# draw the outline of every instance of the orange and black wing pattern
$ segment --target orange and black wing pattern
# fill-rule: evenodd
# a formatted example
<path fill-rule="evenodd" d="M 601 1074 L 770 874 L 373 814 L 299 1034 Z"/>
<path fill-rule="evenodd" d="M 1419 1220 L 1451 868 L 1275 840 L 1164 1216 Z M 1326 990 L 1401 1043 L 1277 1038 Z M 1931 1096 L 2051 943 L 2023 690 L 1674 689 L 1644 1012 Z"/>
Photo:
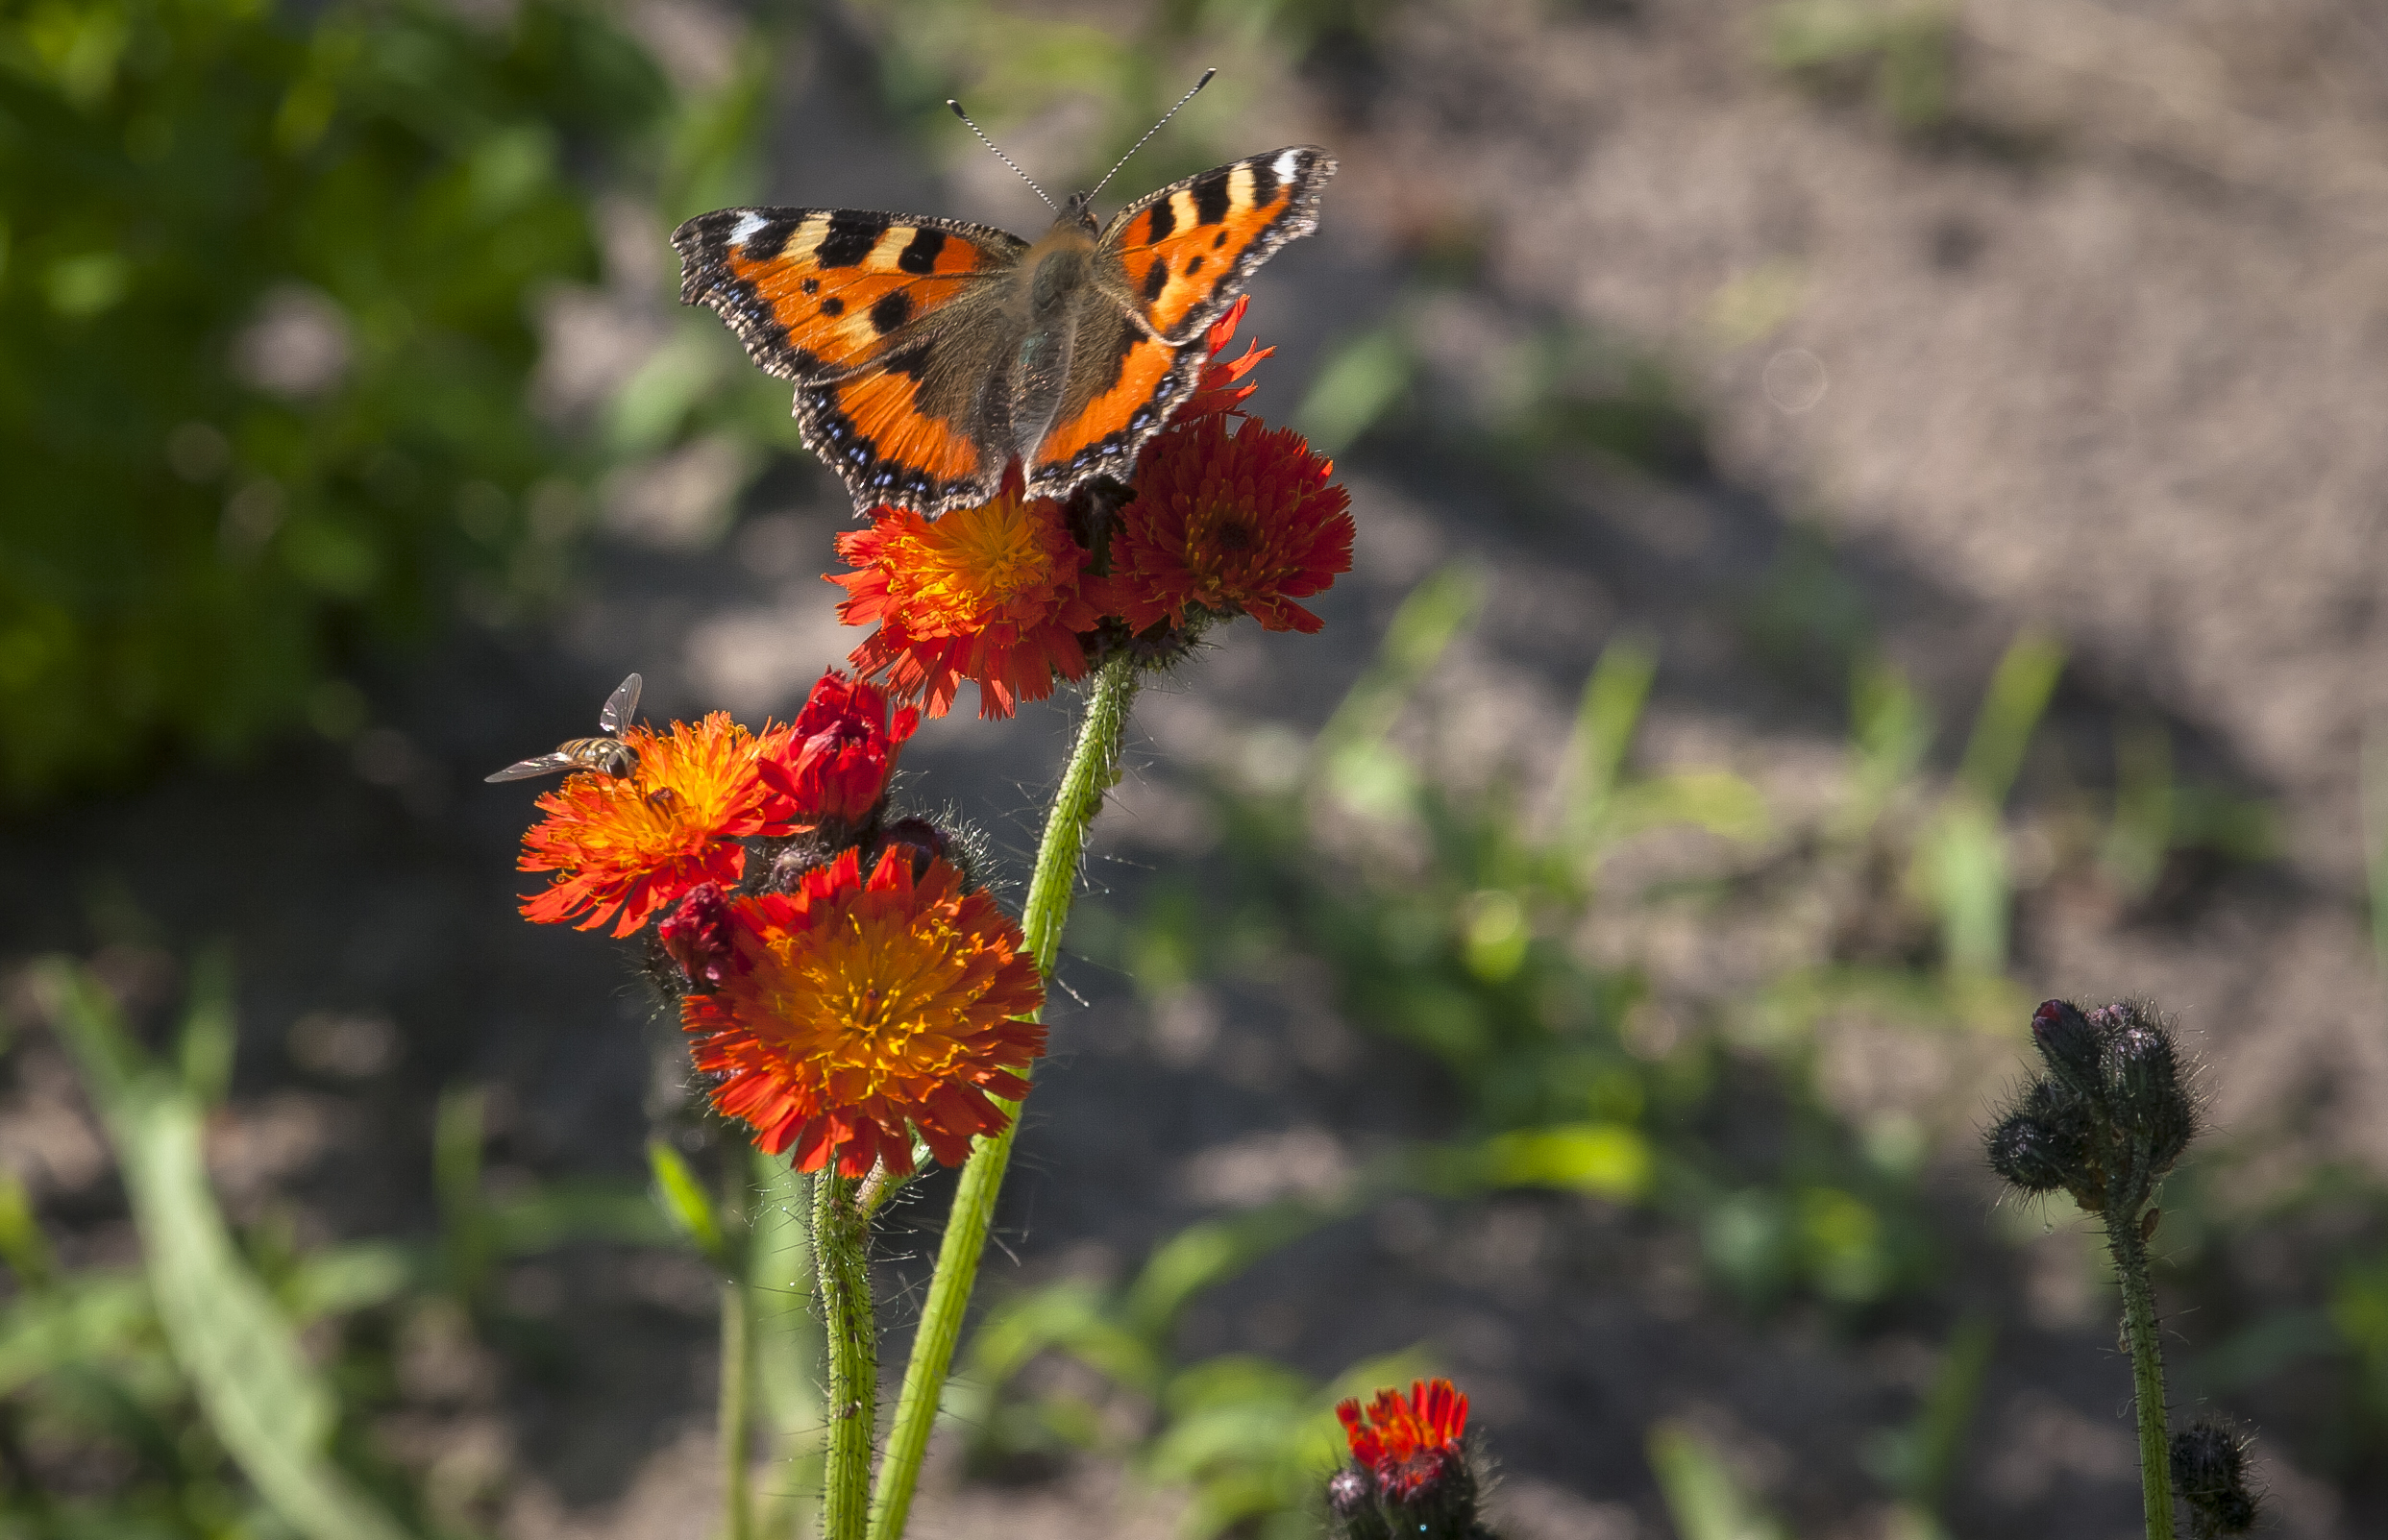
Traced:
<path fill-rule="evenodd" d="M 1117 215 L 1104 232 L 1096 256 L 1102 287 L 1120 304 L 1118 312 L 1081 320 L 1061 413 L 1039 445 L 1028 470 L 1031 492 L 1071 486 L 1096 473 L 1124 474 L 1135 453 L 1192 392 L 1204 357 L 1195 343 L 1242 291 L 1256 268 L 1287 241 L 1316 231 L 1319 190 L 1338 169 L 1335 158 L 1316 147 L 1291 147 L 1222 165 L 1149 195 Z"/>
<path fill-rule="evenodd" d="M 1003 280 L 1012 274 L 1027 243 L 995 228 L 962 222 L 853 210 L 759 208 L 719 210 L 688 221 L 673 236 L 683 264 L 681 300 L 716 308 L 765 372 L 797 383 L 796 413 L 806 443 L 835 469 L 860 504 L 897 500 L 931 512 L 984 500 L 999 483 L 1002 468 L 982 431 L 972 391 L 958 386 L 981 362 L 952 355 L 973 337 L 966 319 L 1000 303 Z"/>

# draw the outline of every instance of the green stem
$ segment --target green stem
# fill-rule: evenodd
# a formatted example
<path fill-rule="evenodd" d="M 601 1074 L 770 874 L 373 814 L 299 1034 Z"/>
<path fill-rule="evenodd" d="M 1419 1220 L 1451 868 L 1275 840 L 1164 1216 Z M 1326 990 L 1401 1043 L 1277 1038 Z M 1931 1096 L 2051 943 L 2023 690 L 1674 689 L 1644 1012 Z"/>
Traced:
<path fill-rule="evenodd" d="M 2147 1540 L 2175 1540 L 2174 1508 L 2170 1465 L 2170 1440 L 2157 1316 L 2139 1214 L 2110 1215 L 2107 1222 L 2108 1239 L 2123 1291 L 2126 1330 L 2132 1364 Z"/>
<path fill-rule="evenodd" d="M 753 1344 L 751 1292 L 744 1277 L 734 1275 L 722 1283 L 721 1377 L 718 1421 L 725 1486 L 724 1531 L 728 1540 L 752 1540 L 753 1532 L 750 1470 L 751 1393 Z"/>
<path fill-rule="evenodd" d="M 1000 1135 L 981 1137 L 961 1176 L 904 1379 L 874 1503 L 869 1540 L 899 1540 L 903 1532 L 945 1381 L 956 1348 L 1019 1122 L 1015 1105 L 1001 1103 L 1010 1118 Z M 1105 664 L 1094 678 L 1074 747 L 1047 818 L 1023 913 L 1024 938 L 1044 978 L 1050 979 L 1069 914 L 1088 829 L 1119 776 L 1120 751 L 1138 679 L 1132 661 L 1121 655 Z"/>
<path fill-rule="evenodd" d="M 825 1171 L 814 1179 L 814 1242 L 829 1367 L 828 1440 L 825 1464 L 823 1540 L 862 1540 L 867 1520 L 873 1436 L 875 1429 L 877 1382 L 875 1332 L 868 1268 L 869 1223 L 854 1205 L 855 1181 Z"/>

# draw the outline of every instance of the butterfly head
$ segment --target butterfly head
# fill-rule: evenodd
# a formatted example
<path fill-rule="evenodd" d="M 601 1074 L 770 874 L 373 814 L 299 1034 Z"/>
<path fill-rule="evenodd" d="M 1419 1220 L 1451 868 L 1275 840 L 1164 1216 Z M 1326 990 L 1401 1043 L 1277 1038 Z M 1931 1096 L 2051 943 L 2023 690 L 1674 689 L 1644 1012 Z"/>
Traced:
<path fill-rule="evenodd" d="M 1057 216 L 1056 229 L 1074 229 L 1090 235 L 1099 234 L 1099 225 L 1090 208 L 1096 189 L 1072 194 L 1066 201 Z"/>

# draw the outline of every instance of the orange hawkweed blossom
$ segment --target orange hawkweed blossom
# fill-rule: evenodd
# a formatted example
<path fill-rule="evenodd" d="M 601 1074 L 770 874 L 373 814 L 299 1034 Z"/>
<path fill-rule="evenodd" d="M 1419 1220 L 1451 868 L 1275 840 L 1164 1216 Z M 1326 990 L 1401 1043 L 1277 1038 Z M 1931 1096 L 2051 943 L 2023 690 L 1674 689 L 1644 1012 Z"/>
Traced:
<path fill-rule="evenodd" d="M 1357 1399 L 1344 1400 L 1336 1408 L 1355 1462 L 1369 1472 L 1380 1494 L 1398 1504 L 1413 1502 L 1436 1486 L 1463 1461 L 1462 1443 L 1467 1413 L 1467 1400 L 1448 1379 L 1415 1381 L 1408 1399 L 1392 1388 L 1380 1389 L 1365 1411 Z"/>
<path fill-rule="evenodd" d="M 1079 635 L 1097 625 L 1102 614 L 1081 588 L 1089 557 L 1071 535 L 1060 501 L 1024 499 L 1016 478 L 986 505 L 952 511 L 934 521 L 907 509 L 876 508 L 871 528 L 838 536 L 837 554 L 859 571 L 827 576 L 849 592 L 838 612 L 848 624 L 880 627 L 852 652 L 850 662 L 865 676 L 885 672 L 891 691 L 902 698 L 922 698 L 928 717 L 945 716 L 964 679 L 979 685 L 981 718 L 1011 717 L 1019 702 L 1049 697 L 1055 675 L 1076 680 L 1089 669 Z"/>
<path fill-rule="evenodd" d="M 634 772 L 622 778 L 592 771 L 576 772 L 535 803 L 546 818 L 526 833 L 519 869 L 557 873 L 552 886 L 523 902 L 522 914 L 538 923 L 576 923 L 593 930 L 617 917 L 616 936 L 633 935 L 656 912 L 704 881 L 734 885 L 744 873 L 745 852 L 739 839 L 790 833 L 793 804 L 763 782 L 754 764 L 761 742 L 724 713 L 713 713 L 693 726 L 676 721 L 668 734 L 634 725 L 618 735 L 638 755 Z"/>
<path fill-rule="evenodd" d="M 1045 1027 L 1021 1017 L 1040 1009 L 1044 989 L 1017 924 L 948 864 L 904 843 L 889 847 L 865 880 L 855 849 L 805 873 L 795 892 L 732 897 L 726 906 L 725 965 L 712 968 L 717 987 L 683 998 L 680 1011 L 698 1069 L 718 1077 L 711 1095 L 716 1110 L 751 1125 L 758 1147 L 772 1155 L 794 1149 L 797 1169 L 862 1176 L 878 1161 L 899 1175 L 913 1169 L 913 1131 L 943 1163 L 957 1164 L 968 1157 L 972 1136 L 1000 1132 L 1008 1118 L 992 1098 L 1021 1099 L 1030 1087 L 1018 1073 L 1044 1052 Z"/>

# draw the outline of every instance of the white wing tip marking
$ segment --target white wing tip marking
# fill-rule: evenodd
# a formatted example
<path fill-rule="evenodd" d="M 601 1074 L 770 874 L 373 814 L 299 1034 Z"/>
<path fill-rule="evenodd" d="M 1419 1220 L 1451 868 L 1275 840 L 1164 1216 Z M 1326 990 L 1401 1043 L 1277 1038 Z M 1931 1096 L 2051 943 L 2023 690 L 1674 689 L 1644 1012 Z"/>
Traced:
<path fill-rule="evenodd" d="M 767 223 L 759 214 L 750 211 L 742 214 L 730 231 L 729 243 L 733 245 L 742 245 Z"/>
<path fill-rule="evenodd" d="M 1300 157 L 1298 150 L 1289 149 L 1279 155 L 1274 164 L 1275 175 L 1282 181 L 1290 181 L 1293 179 L 1298 168 Z"/>

